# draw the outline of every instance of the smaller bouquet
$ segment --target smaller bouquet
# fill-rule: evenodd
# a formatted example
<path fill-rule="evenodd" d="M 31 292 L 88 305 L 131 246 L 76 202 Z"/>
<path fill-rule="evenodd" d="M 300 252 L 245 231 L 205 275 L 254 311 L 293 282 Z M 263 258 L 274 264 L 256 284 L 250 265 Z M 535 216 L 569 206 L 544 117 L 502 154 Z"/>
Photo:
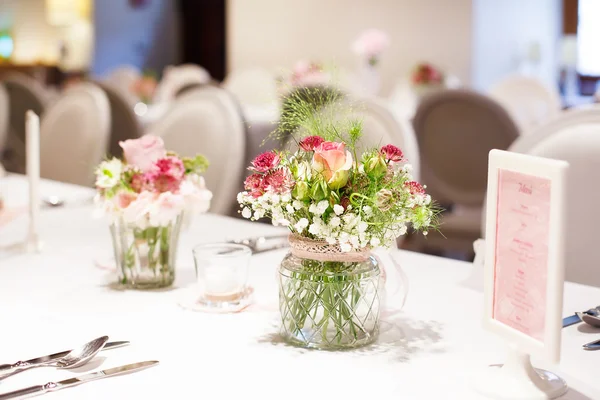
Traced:
<path fill-rule="evenodd" d="M 141 229 L 165 226 L 184 211 L 207 212 L 213 194 L 206 187 L 202 174 L 208 166 L 208 162 L 201 154 L 193 158 L 180 157 L 176 154 L 165 150 L 163 140 L 159 137 L 147 135 L 138 139 L 119 142 L 123 149 L 125 161 L 115 158 L 102 162 L 96 170 L 96 186 L 98 190 L 97 200 L 104 212 L 116 218 L 122 218 L 125 223 Z"/>
<path fill-rule="evenodd" d="M 133 93 L 140 99 L 140 101 L 146 104 L 150 104 L 154 95 L 158 83 L 156 78 L 153 73 L 145 73 L 142 77 L 138 79 L 131 85 L 130 90 Z"/>
<path fill-rule="evenodd" d="M 444 84 L 444 76 L 442 72 L 432 65 L 428 63 L 421 63 L 416 66 L 412 75 L 412 82 L 414 86 L 438 86 Z"/>
<path fill-rule="evenodd" d="M 369 65 L 373 66 L 377 65 L 384 50 L 386 50 L 390 45 L 390 38 L 385 32 L 375 29 L 370 29 L 363 32 L 355 41 L 352 46 L 352 50 L 358 55 L 366 59 Z"/>

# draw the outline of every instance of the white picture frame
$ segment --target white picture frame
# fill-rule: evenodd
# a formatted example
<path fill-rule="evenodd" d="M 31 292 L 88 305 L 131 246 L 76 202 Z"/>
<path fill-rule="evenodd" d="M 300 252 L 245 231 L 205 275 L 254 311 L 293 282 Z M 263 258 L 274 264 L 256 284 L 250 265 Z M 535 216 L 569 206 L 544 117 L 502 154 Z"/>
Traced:
<path fill-rule="evenodd" d="M 488 182 L 486 212 L 486 254 L 484 268 L 484 328 L 500 336 L 524 353 L 551 362 L 558 363 L 560 359 L 564 276 L 564 247 L 566 200 L 566 176 L 569 166 L 567 162 L 497 150 L 492 150 L 489 154 Z M 495 319 L 494 314 L 497 231 L 499 172 L 505 170 L 547 179 L 550 181 L 550 200 L 547 273 L 545 323 L 543 337 L 541 341 Z"/>

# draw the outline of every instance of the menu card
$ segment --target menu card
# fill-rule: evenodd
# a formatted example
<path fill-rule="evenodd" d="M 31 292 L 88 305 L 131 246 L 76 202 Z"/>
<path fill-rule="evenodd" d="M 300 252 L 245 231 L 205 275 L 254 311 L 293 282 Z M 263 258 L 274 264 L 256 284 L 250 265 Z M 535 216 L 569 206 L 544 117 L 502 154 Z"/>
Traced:
<path fill-rule="evenodd" d="M 498 169 L 498 186 L 493 301 L 493 319 L 511 327 L 543 343 L 546 318 L 546 289 L 547 285 L 550 219 L 551 180 L 503 169 Z"/>

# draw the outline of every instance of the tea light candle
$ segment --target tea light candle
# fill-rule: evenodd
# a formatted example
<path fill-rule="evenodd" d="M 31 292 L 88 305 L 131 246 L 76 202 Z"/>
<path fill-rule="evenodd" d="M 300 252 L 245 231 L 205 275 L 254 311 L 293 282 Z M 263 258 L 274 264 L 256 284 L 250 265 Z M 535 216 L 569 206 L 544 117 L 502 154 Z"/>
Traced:
<path fill-rule="evenodd" d="M 29 110 L 26 114 L 26 169 L 29 185 L 29 210 L 30 218 L 28 244 L 38 250 L 39 217 L 40 209 L 40 192 L 39 188 L 40 176 L 40 124 L 39 117 L 33 111 Z"/>
<path fill-rule="evenodd" d="M 226 266 L 221 266 L 215 265 L 207 268 L 202 284 L 203 283 L 207 294 L 218 296 L 226 296 L 239 293 L 243 284 L 240 284 L 234 271 L 231 271 L 231 268 Z"/>

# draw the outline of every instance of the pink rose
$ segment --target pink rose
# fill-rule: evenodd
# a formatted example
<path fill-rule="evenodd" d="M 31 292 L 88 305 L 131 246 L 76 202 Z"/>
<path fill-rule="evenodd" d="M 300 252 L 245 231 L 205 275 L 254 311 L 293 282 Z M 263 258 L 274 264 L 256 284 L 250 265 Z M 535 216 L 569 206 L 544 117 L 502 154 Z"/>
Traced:
<path fill-rule="evenodd" d="M 349 170 L 351 169 L 353 161 L 352 155 L 345 148 L 345 143 L 329 142 L 323 142 L 316 148 L 313 156 L 312 165 L 313 169 L 318 173 L 320 173 L 327 182 L 328 186 L 332 189 L 338 189 L 346 185 L 349 175 Z"/>
<path fill-rule="evenodd" d="M 155 162 L 151 170 L 145 174 L 149 185 L 157 192 L 172 192 L 174 193 L 178 191 L 185 174 L 185 168 L 182 161 L 176 157 L 166 157 L 160 159 Z"/>
<path fill-rule="evenodd" d="M 144 172 L 150 171 L 156 161 L 166 156 L 166 152 L 162 138 L 150 135 L 146 135 L 138 139 L 131 139 L 118 143 L 122 147 L 125 159 L 128 164 L 138 167 Z"/>
<path fill-rule="evenodd" d="M 249 169 L 257 172 L 264 173 L 269 171 L 275 168 L 279 165 L 280 161 L 280 156 L 275 152 L 265 152 L 256 157 L 252 162 L 252 166 Z"/>

